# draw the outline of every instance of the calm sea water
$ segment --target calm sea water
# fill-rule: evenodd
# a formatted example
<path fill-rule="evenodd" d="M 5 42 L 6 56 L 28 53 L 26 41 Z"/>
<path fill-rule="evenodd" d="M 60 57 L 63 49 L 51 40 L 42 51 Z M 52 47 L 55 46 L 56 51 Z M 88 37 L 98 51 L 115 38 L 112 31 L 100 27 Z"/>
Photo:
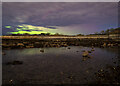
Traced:
<path fill-rule="evenodd" d="M 77 84 L 85 84 L 93 82 L 96 80 L 95 75 L 94 73 L 101 69 L 106 70 L 106 66 L 109 65 L 115 66 L 118 63 L 114 64 L 113 62 L 117 62 L 118 60 L 117 55 L 118 57 L 118 49 L 116 48 L 96 48 L 94 49 L 96 50 L 89 54 L 93 57 L 83 61 L 82 58 L 82 51 L 85 50 L 91 50 L 91 47 L 74 46 L 70 46 L 70 49 L 66 48 L 68 47 L 54 48 L 38 48 L 22 49 L 4 50 L 3 50 L 6 54 L 7 55 L 3 55 L 3 84 L 7 84 L 11 82 L 9 81 L 12 80 L 14 84 L 57 84 L 65 83 L 66 84 L 72 84 L 70 83 Z M 15 61 L 13 60 L 23 61 L 23 64 L 21 65 L 6 65 L 7 62 Z M 44 53 L 40 52 L 40 49 L 44 49 L 45 52 Z"/>

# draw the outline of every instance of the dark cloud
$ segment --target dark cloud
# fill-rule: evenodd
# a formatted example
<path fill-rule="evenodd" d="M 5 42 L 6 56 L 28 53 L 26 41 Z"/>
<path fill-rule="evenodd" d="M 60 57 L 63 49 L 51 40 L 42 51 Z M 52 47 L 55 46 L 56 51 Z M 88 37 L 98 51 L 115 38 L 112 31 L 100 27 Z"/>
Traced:
<path fill-rule="evenodd" d="M 28 32 L 33 31 L 44 31 L 42 30 L 20 30 L 23 31 L 30 31 Z"/>
<path fill-rule="evenodd" d="M 70 3 L 60 2 L 56 3 L 58 2 L 50 3 L 52 2 L 17 2 L 19 3 L 11 2 L 3 2 L 3 26 L 6 25 L 12 25 L 27 24 L 31 25 L 52 26 L 61 26 L 59 27 L 67 26 L 76 25 L 76 26 L 84 24 L 91 24 L 97 26 L 95 25 L 102 26 L 98 28 L 105 28 L 107 24 L 108 25 L 116 26 L 117 18 L 117 2 L 79 2 L 75 3 L 75 2 Z M 57 29 L 54 27 L 49 27 L 52 29 Z M 103 26 L 105 27 L 102 27 Z"/>
<path fill-rule="evenodd" d="M 53 29 L 58 29 L 56 27 L 48 26 L 46 26 L 46 28 Z"/>

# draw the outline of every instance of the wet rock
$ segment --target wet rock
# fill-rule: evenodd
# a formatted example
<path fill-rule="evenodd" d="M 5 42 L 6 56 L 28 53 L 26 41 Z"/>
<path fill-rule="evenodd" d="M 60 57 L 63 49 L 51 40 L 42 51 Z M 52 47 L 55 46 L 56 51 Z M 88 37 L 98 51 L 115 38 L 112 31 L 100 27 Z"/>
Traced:
<path fill-rule="evenodd" d="M 73 80 L 75 77 L 72 75 L 71 75 L 67 77 L 68 79 Z"/>
<path fill-rule="evenodd" d="M 65 73 L 61 72 L 59 73 L 62 75 Z"/>
<path fill-rule="evenodd" d="M 24 46 L 24 44 L 22 43 L 17 43 L 17 46 Z"/>
<path fill-rule="evenodd" d="M 103 72 L 103 69 L 99 70 L 102 72 Z"/>
<path fill-rule="evenodd" d="M 91 50 L 91 51 L 95 51 L 93 47 Z"/>
<path fill-rule="evenodd" d="M 65 47 L 69 46 L 66 44 L 61 45 L 64 47 Z"/>
<path fill-rule="evenodd" d="M 91 47 L 94 48 L 94 46 Z"/>
<path fill-rule="evenodd" d="M 93 53 L 90 51 L 88 51 L 88 53 Z"/>
<path fill-rule="evenodd" d="M 88 55 L 88 58 L 92 58 L 92 56 Z"/>
<path fill-rule="evenodd" d="M 43 53 L 44 53 L 44 52 L 43 48 L 42 50 L 39 51 Z"/>
<path fill-rule="evenodd" d="M 85 50 L 80 51 L 83 52 L 85 52 Z"/>
<path fill-rule="evenodd" d="M 84 57 L 88 57 L 89 54 L 88 51 L 84 51 L 86 52 L 83 52 L 82 56 Z"/>
<path fill-rule="evenodd" d="M 34 48 L 34 46 L 33 45 L 30 45 L 26 46 L 26 48 Z"/>
<path fill-rule="evenodd" d="M 116 62 L 112 62 L 115 64 L 116 64 Z"/>
<path fill-rule="evenodd" d="M 2 55 L 6 55 L 5 52 L 2 52 Z"/>
<path fill-rule="evenodd" d="M 117 68 L 113 67 L 114 70 Z"/>
<path fill-rule="evenodd" d="M 86 72 L 87 73 L 89 73 L 88 69 Z"/>
<path fill-rule="evenodd" d="M 113 47 L 113 44 L 110 43 L 106 46 L 110 47 Z"/>
<path fill-rule="evenodd" d="M 83 59 L 82 57 L 82 61 L 84 61 L 88 59 L 84 57 Z"/>
<path fill-rule="evenodd" d="M 15 61 L 11 62 L 7 62 L 6 65 L 19 65 L 23 64 L 23 61 Z"/>
<path fill-rule="evenodd" d="M 16 65 L 23 64 L 23 62 L 21 61 L 13 61 L 13 63 L 11 64 Z"/>
<path fill-rule="evenodd" d="M 8 81 L 11 83 L 13 83 L 13 80 Z"/>
<path fill-rule="evenodd" d="M 106 47 L 108 45 L 105 43 L 101 46 Z"/>
<path fill-rule="evenodd" d="M 72 79 L 73 77 L 72 76 L 68 76 L 67 78 Z"/>
<path fill-rule="evenodd" d="M 71 49 L 69 46 L 68 49 Z"/>
<path fill-rule="evenodd" d="M 86 76 L 84 79 L 87 80 Z"/>

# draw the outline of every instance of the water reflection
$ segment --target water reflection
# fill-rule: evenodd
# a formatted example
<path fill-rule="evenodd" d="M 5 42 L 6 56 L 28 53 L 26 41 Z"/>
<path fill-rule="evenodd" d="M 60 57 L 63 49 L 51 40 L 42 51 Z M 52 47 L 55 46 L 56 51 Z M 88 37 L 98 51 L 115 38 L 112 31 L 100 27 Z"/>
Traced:
<path fill-rule="evenodd" d="M 87 47 L 77 46 L 78 47 L 73 46 L 69 46 L 70 48 L 69 50 L 68 47 L 54 48 L 37 48 L 23 49 L 5 50 L 3 51 L 7 54 L 3 56 L 3 84 L 4 83 L 9 83 L 9 79 L 10 81 L 12 79 L 14 83 L 18 84 L 21 83 L 29 83 L 36 84 L 36 83 L 40 84 L 49 83 L 51 84 L 60 83 L 58 84 L 63 83 L 71 84 L 69 83 L 84 84 L 89 83 L 95 81 L 95 78 L 94 73 L 101 68 L 104 69 L 106 68 L 106 65 L 118 65 L 113 63 L 114 61 L 118 61 L 117 60 L 116 56 L 118 55 L 118 49 L 116 48 L 108 48 L 110 49 L 104 48 L 95 48 L 95 51 L 89 54 L 94 58 L 89 59 L 85 61 L 82 61 L 82 52 L 80 51 L 87 50 L 91 50 L 91 47 Z M 9 62 L 7 61 L 12 61 L 14 60 L 18 60 L 23 61 L 23 64 L 21 65 L 5 65 L 4 63 Z M 40 49 L 44 49 L 44 53 L 42 53 L 41 54 Z"/>

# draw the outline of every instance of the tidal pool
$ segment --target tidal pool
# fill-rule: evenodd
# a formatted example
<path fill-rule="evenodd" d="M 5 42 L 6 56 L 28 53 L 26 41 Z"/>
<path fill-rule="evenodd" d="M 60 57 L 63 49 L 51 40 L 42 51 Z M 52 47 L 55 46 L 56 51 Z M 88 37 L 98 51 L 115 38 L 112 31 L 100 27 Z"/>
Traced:
<path fill-rule="evenodd" d="M 106 66 L 110 65 L 115 66 L 119 65 L 118 64 L 118 48 L 96 48 L 95 46 L 95 51 L 94 51 L 89 55 L 93 58 L 89 58 L 84 61 L 82 59 L 82 51 L 85 50 L 91 50 L 91 47 L 73 46 L 68 46 L 70 47 L 68 50 L 68 47 L 52 48 L 36 48 L 20 49 L 2 50 L 4 51 L 6 55 L 3 55 L 2 58 L 2 65 L 3 69 L 2 80 L 3 84 L 11 84 L 9 83 L 18 84 L 87 84 L 92 83 L 96 81 L 95 72 L 96 72 L 101 69 L 104 70 L 106 70 Z M 19 65 L 6 65 L 7 62 L 10 62 L 15 60 L 19 61 L 23 61 L 23 64 Z M 44 49 L 44 52 L 40 52 L 41 49 Z"/>

